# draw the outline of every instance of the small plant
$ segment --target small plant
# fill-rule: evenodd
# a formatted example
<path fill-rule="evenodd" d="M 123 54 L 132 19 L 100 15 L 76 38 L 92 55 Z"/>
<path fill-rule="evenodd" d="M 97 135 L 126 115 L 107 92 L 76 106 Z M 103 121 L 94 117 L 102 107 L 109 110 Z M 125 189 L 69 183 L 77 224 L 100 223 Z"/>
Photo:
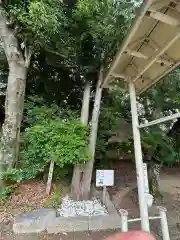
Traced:
<path fill-rule="evenodd" d="M 9 185 L 11 186 L 1 187 L 0 190 L 0 204 L 2 204 L 7 200 L 10 195 L 15 189 L 17 186 L 18 185 Z"/>
<path fill-rule="evenodd" d="M 43 205 L 43 207 L 49 208 L 53 208 L 57 209 L 59 207 L 61 199 L 61 194 L 60 192 L 54 184 L 53 188 L 53 192 L 51 198 L 52 199 L 49 199 L 46 201 L 45 202 Z"/>

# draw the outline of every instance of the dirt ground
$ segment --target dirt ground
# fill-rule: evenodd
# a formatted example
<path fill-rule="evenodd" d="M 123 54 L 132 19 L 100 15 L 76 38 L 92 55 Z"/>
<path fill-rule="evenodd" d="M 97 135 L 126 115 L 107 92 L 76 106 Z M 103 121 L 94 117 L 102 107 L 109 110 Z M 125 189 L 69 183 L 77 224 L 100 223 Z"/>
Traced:
<path fill-rule="evenodd" d="M 170 234 L 172 240 L 180 239 L 179 234 L 180 236 L 180 175 L 180 166 L 169 168 L 165 166 L 162 170 L 160 180 L 160 187 L 161 193 L 163 198 L 157 200 L 153 205 L 154 205 L 149 211 L 149 215 L 154 216 L 158 214 L 157 206 L 162 206 L 166 207 Z M 113 202 L 117 209 L 122 209 L 122 208 L 127 210 L 129 214 L 128 218 L 135 218 L 139 217 L 138 200 L 136 185 L 136 180 L 135 167 L 133 163 L 129 162 L 122 162 L 117 164 L 112 167 L 115 169 L 115 186 L 109 190 Z M 160 224 L 159 220 L 153 220 L 150 222 L 151 230 L 161 236 L 160 228 Z M 135 229 L 140 228 L 140 223 L 129 225 L 129 229 Z"/>
<path fill-rule="evenodd" d="M 13 195 L 6 205 L 0 207 L 0 240 L 66 240 L 98 240 L 103 239 L 117 231 L 103 231 L 95 232 L 73 233 L 66 233 L 55 235 L 48 235 L 45 233 L 38 235 L 33 234 L 29 235 L 22 235 L 14 236 L 12 232 L 12 223 L 13 217 L 19 213 L 43 206 L 44 202 L 48 200 L 45 194 L 45 187 L 43 182 L 37 181 L 29 181 L 31 182 L 24 183 Z M 180 166 L 175 168 L 163 168 L 161 175 L 161 191 L 163 199 L 157 201 L 154 206 L 150 211 L 150 215 L 154 216 L 157 213 L 155 205 L 161 205 L 166 207 L 167 211 L 171 240 L 179 239 L 180 231 Z M 129 218 L 139 217 L 138 203 L 137 198 L 136 182 L 135 167 L 133 163 L 129 162 L 122 162 L 122 161 L 113 165 L 115 172 L 115 186 L 108 189 L 112 200 L 117 209 L 124 209 L 128 210 Z M 151 230 L 160 236 L 160 225 L 159 220 L 153 220 L 151 223 Z M 129 229 L 140 229 L 140 223 L 138 223 L 129 225 Z"/>

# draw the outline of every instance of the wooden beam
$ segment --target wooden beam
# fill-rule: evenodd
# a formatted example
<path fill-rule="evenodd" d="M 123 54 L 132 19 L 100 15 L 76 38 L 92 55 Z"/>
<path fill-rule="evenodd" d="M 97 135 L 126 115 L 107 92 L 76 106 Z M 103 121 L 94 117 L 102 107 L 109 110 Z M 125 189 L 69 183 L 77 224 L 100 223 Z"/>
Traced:
<path fill-rule="evenodd" d="M 124 79 L 129 78 L 129 77 L 122 74 L 111 73 L 113 74 L 110 75 L 116 78 L 120 78 Z"/>
<path fill-rule="evenodd" d="M 149 57 L 140 52 L 138 52 L 128 49 L 126 49 L 124 53 L 129 54 L 131 56 L 138 57 L 136 58 L 141 58 L 147 60 L 149 60 Z M 163 64 L 168 66 L 172 66 L 170 65 L 174 64 L 174 62 L 166 60 L 160 58 L 155 61 L 158 63 Z"/>
<path fill-rule="evenodd" d="M 152 86 L 152 83 L 154 85 L 155 84 L 161 79 L 174 70 L 179 66 L 180 66 L 180 61 L 177 62 L 170 68 L 161 75 L 154 80 L 156 81 L 152 81 L 154 82 L 147 85 L 146 86 L 146 87 L 141 90 L 140 91 L 138 94 L 141 94 L 145 91 Z"/>
<path fill-rule="evenodd" d="M 134 82 L 142 76 L 156 61 L 159 57 L 171 47 L 180 37 L 180 32 L 178 32 L 171 40 L 170 42 L 166 44 L 163 48 L 158 51 L 157 53 L 152 59 L 144 68 L 133 80 L 133 82 Z"/>
<path fill-rule="evenodd" d="M 139 125 L 139 128 L 143 128 L 147 127 L 161 123 L 172 120 L 176 119 L 180 117 L 180 113 L 177 113 L 170 116 L 164 117 L 163 117 L 159 119 L 154 120 L 150 122 L 142 124 Z"/>
<path fill-rule="evenodd" d="M 170 16 L 168 16 L 168 15 L 155 10 L 156 9 L 151 8 L 147 11 L 146 15 L 151 17 L 157 20 L 158 21 L 162 22 L 169 25 L 176 27 L 180 26 L 180 22 L 176 19 Z"/>

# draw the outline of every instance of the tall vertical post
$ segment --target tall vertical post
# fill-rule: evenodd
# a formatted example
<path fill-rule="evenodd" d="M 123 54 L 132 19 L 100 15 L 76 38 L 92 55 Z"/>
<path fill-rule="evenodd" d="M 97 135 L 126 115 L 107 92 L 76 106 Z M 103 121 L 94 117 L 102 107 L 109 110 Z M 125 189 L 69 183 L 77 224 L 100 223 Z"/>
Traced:
<path fill-rule="evenodd" d="M 131 106 L 132 124 L 133 131 L 134 145 L 135 158 L 136 166 L 137 183 L 138 189 L 139 206 L 140 210 L 141 224 L 141 229 L 148 232 L 150 231 L 148 213 L 148 209 L 146 197 L 145 193 L 144 174 L 143 167 L 142 152 L 140 135 L 140 131 L 138 127 L 139 123 L 138 118 L 137 108 L 136 95 L 135 86 L 133 82 L 129 82 L 130 102 Z"/>

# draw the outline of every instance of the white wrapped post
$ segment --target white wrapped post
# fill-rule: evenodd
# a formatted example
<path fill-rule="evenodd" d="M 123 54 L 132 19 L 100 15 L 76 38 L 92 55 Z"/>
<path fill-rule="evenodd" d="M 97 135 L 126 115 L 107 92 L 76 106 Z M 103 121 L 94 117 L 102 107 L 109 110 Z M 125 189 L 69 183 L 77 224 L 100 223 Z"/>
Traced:
<path fill-rule="evenodd" d="M 121 218 L 121 231 L 123 232 L 127 232 L 128 230 L 128 212 L 126 210 L 122 209 L 119 210 L 119 211 Z"/>
<path fill-rule="evenodd" d="M 134 146 L 135 157 L 136 169 L 137 183 L 138 191 L 138 195 L 140 212 L 141 224 L 141 228 L 143 231 L 150 232 L 150 230 L 148 214 L 147 197 L 145 193 L 144 174 L 144 169 L 142 155 L 141 141 L 139 127 L 138 129 L 139 124 L 137 108 L 136 95 L 136 93 L 135 86 L 133 82 L 129 82 L 129 86 L 130 100 L 131 105 L 132 125 L 133 130 Z"/>
<path fill-rule="evenodd" d="M 170 238 L 168 224 L 166 213 L 167 209 L 166 211 L 166 208 L 160 206 L 159 208 L 158 206 L 159 211 L 161 224 L 162 234 L 163 240 L 170 240 Z"/>

